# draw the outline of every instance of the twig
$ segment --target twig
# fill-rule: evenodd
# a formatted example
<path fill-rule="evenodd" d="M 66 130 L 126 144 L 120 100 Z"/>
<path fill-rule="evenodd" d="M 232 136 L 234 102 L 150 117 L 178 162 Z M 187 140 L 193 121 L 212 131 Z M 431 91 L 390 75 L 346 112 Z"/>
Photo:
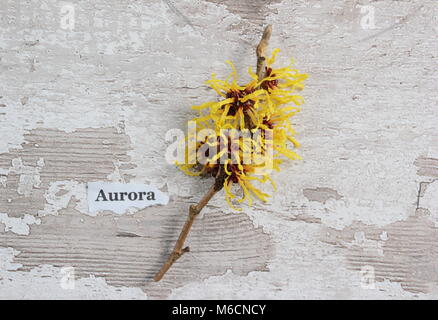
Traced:
<path fill-rule="evenodd" d="M 215 182 L 209 190 L 198 203 L 197 205 L 193 205 L 189 207 L 189 215 L 185 223 L 173 250 L 168 259 L 154 278 L 156 282 L 160 281 L 173 264 L 185 253 L 191 251 L 188 246 L 183 248 L 186 239 L 196 218 L 213 196 L 223 188 L 225 176 L 223 166 L 220 166 L 216 176 Z M 257 58 L 257 75 L 259 80 L 264 77 L 265 67 L 265 50 L 269 43 L 272 31 L 272 26 L 268 25 L 265 29 L 261 40 L 256 50 Z"/>
<path fill-rule="evenodd" d="M 269 44 L 269 42 L 272 32 L 272 25 L 268 25 L 265 29 L 261 40 L 257 47 L 256 51 L 257 59 L 257 69 L 256 73 L 258 77 L 259 80 L 263 78 L 265 70 L 265 63 L 266 59 L 265 54 L 265 50 Z"/>
<path fill-rule="evenodd" d="M 155 276 L 153 281 L 159 282 L 165 274 L 176 261 L 185 253 L 190 251 L 190 248 L 188 246 L 183 248 L 185 241 L 196 218 L 205 206 L 214 195 L 222 189 L 224 176 L 223 171 L 219 169 L 216 177 L 215 182 L 209 190 L 198 203 L 197 205 L 191 205 L 189 208 L 189 215 L 180 234 L 175 246 L 167 261 L 162 267 L 159 272 Z"/>

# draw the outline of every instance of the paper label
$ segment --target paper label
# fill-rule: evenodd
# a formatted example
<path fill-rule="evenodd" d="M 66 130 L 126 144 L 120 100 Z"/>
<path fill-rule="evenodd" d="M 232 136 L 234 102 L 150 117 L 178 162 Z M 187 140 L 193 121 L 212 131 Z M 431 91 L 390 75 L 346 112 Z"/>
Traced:
<path fill-rule="evenodd" d="M 169 199 L 168 195 L 162 192 L 152 185 L 142 184 L 134 184 L 130 183 L 126 184 L 120 183 L 94 182 L 89 182 L 87 185 L 87 193 L 89 209 L 91 213 L 98 211 L 108 210 L 118 214 L 122 214 L 126 212 L 128 208 L 133 207 L 140 209 L 154 205 L 165 205 L 168 203 Z"/>

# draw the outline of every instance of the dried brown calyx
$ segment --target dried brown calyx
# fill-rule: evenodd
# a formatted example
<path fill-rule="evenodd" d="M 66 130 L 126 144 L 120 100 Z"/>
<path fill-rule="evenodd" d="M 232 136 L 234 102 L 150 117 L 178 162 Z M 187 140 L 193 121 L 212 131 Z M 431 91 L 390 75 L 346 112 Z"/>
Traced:
<path fill-rule="evenodd" d="M 249 87 L 242 90 L 234 90 L 227 93 L 226 96 L 227 99 L 232 98 L 235 100 L 230 104 L 230 107 L 227 115 L 232 116 L 236 115 L 240 107 L 245 114 L 246 112 L 254 107 L 255 101 L 248 99 L 247 101 L 243 102 L 239 101 L 239 100 L 252 93 L 255 91 L 254 88 Z"/>
<path fill-rule="evenodd" d="M 262 89 L 267 90 L 267 91 L 276 89 L 278 85 L 278 80 L 276 79 L 272 80 L 267 80 L 265 81 L 260 85 Z M 276 74 L 274 73 L 273 72 L 272 68 L 265 67 L 266 77 L 275 77 Z"/>

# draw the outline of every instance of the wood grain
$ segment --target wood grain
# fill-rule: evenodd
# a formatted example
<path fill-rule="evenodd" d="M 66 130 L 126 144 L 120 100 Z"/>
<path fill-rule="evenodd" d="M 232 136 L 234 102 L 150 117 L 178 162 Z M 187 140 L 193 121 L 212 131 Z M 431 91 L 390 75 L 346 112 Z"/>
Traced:
<path fill-rule="evenodd" d="M 144 209 L 135 214 L 116 217 L 111 214 L 88 217 L 74 210 L 73 201 L 68 208 L 61 211 L 59 216 L 50 216 L 43 218 L 42 224 L 33 230 L 29 236 L 20 236 L 10 233 L 0 233 L 0 247 L 13 247 L 21 252 L 14 261 L 23 265 L 19 270 L 28 271 L 42 264 L 47 264 L 59 267 L 73 266 L 78 278 L 91 276 L 104 277 L 108 284 L 115 286 L 138 287 L 145 291 L 149 298 L 165 298 L 173 288 L 177 288 L 194 280 L 201 280 L 213 275 L 220 275 L 229 270 L 238 275 L 245 275 L 252 271 L 267 271 L 267 265 L 273 252 L 272 244 L 269 237 L 259 228 L 255 228 L 246 215 L 224 215 L 221 211 L 207 214 L 196 222 L 186 244 L 191 246 L 191 252 L 177 261 L 161 282 L 155 283 L 152 279 L 164 262 L 172 248 L 186 217 L 187 203 L 174 201 L 170 206 Z"/>
<path fill-rule="evenodd" d="M 119 297 L 143 296 L 140 287 L 150 298 L 331 299 L 410 299 L 438 297 L 437 255 L 438 197 L 437 73 L 437 1 L 427 0 L 420 2 L 388 0 L 366 2 L 339 0 L 327 2 L 315 0 L 243 0 L 177 0 L 104 0 L 74 2 L 76 18 L 73 30 L 62 28 L 59 2 L 52 0 L 30 1 L 4 0 L 0 9 L 0 255 L 0 297 L 38 297 L 42 290 L 51 299 L 66 291 L 58 286 L 59 267 L 74 265 L 82 287 L 74 292 L 76 298 L 89 298 L 89 294 L 115 297 L 113 292 L 120 289 Z M 225 60 L 233 61 L 243 82 L 248 67 L 255 64 L 254 51 L 265 25 L 274 25 L 268 53 L 275 47 L 281 48 L 276 66 L 280 67 L 293 58 L 298 71 L 310 74 L 302 93 L 306 103 L 293 121 L 303 160 L 283 165 L 281 172 L 272 174 L 279 187 L 266 204 L 259 203 L 243 208 L 243 214 L 231 214 L 220 194 L 207 206 L 205 216 L 195 223 L 189 242 L 192 251 L 177 262 L 161 284 L 152 283 L 151 278 L 166 259 L 178 235 L 189 205 L 195 203 L 210 184 L 184 175 L 164 160 L 166 131 L 174 128 L 183 129 L 195 113 L 190 107 L 217 98 L 203 83 L 215 72 L 221 80 L 230 73 Z M 86 181 L 151 182 L 170 195 L 170 204 L 120 216 L 107 211 L 91 217 L 86 204 Z M 375 289 L 362 287 L 363 267 L 375 268 Z"/>
<path fill-rule="evenodd" d="M 19 149 L 12 150 L 7 153 L 0 154 L 0 168 L 12 171 L 6 177 L 0 196 L 0 204 L 1 212 L 6 213 L 12 217 L 20 217 L 25 214 L 36 215 L 45 207 L 45 194 L 52 182 L 73 180 L 79 182 L 96 181 L 105 180 L 115 169 L 116 164 L 123 167 L 123 163 L 129 162 L 130 157 L 126 154 L 130 147 L 129 137 L 124 134 L 119 134 L 116 128 L 105 128 L 93 129 L 80 129 L 72 133 L 68 133 L 53 129 L 36 129 L 29 132 L 24 136 L 25 141 Z M 31 185 L 29 195 L 19 194 L 20 177 L 24 176 L 38 176 L 40 182 L 37 187 Z M 37 173 L 33 172 L 26 174 L 26 167 L 24 171 L 20 168 L 14 169 L 13 162 L 19 160 L 19 166 L 24 166 L 30 168 L 37 168 L 39 159 L 43 159 L 43 163 Z"/>

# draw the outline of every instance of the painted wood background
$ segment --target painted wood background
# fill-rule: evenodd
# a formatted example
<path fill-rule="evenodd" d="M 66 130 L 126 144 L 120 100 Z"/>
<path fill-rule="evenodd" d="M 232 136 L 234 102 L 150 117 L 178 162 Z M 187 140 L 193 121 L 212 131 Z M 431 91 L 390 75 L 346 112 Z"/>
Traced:
<path fill-rule="evenodd" d="M 192 298 L 274 298 L 337 299 L 438 298 L 438 2 L 434 0 L 413 1 L 221 0 L 127 0 L 65 1 L 1 0 L 0 13 L 0 298 L 131 298 L 135 299 Z M 182 128 L 194 113 L 188 108 L 214 96 L 203 83 L 213 71 L 222 77 L 229 72 L 224 60 L 231 59 L 243 75 L 255 63 L 254 50 L 264 26 L 270 23 L 274 29 L 270 48 L 281 47 L 280 64 L 293 57 L 299 70 L 310 74 L 303 95 L 307 103 L 295 119 L 303 160 L 285 165 L 281 174 L 273 174 L 281 189 L 268 204 L 257 204 L 236 215 L 227 208 L 222 193 L 209 204 L 188 238 L 192 251 L 177 262 L 161 283 L 152 283 L 152 277 L 166 259 L 186 217 L 188 205 L 195 203 L 211 182 L 188 177 L 164 161 L 166 131 L 173 128 Z M 152 183 L 171 196 L 170 204 L 120 215 L 107 212 L 91 215 L 87 209 L 85 184 L 90 181 L 108 181 Z"/>

